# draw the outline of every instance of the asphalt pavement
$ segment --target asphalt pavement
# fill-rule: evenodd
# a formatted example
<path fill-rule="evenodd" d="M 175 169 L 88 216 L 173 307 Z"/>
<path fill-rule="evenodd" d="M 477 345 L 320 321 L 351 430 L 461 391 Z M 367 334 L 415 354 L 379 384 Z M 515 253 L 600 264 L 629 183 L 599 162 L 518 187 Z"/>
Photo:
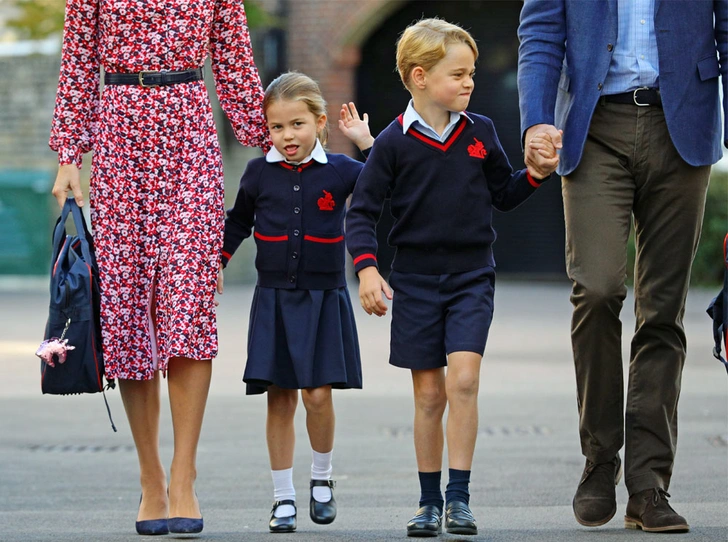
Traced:
<path fill-rule="evenodd" d="M 711 327 L 705 309 L 713 291 L 691 290 L 685 317 L 689 349 L 680 403 L 680 434 L 670 502 L 692 525 L 688 534 L 658 535 L 623 529 L 627 493 L 622 481 L 618 488 L 618 514 L 605 526 L 591 530 L 575 523 L 570 503 L 584 464 L 578 442 L 575 385 L 569 337 L 570 306 L 568 284 L 502 281 L 497 285 L 495 316 L 483 364 L 479 402 L 480 428 L 472 475 L 471 504 L 481 532 L 475 537 L 440 535 L 443 540 L 563 542 L 685 540 L 728 541 L 728 375 L 711 354 Z M 413 408 L 409 373 L 387 365 L 389 317 L 376 318 L 356 309 L 363 360 L 364 390 L 335 391 L 337 422 L 334 467 L 339 514 L 332 526 L 313 525 L 307 514 L 310 455 L 302 407 L 298 409 L 294 480 L 300 504 L 297 533 L 273 536 L 266 531 L 273 494 L 265 442 L 265 396 L 246 397 L 241 379 L 252 287 L 228 286 L 219 306 L 220 354 L 214 363 L 213 381 L 199 449 L 197 490 L 206 525 L 199 540 L 228 541 L 287 539 L 294 541 L 375 541 L 406 540 L 405 525 L 417 506 L 418 488 L 412 436 Z M 41 281 L 0 282 L 0 541 L 144 541 L 133 531 L 139 496 L 137 459 L 117 389 L 107 394 L 119 433 L 112 433 L 101 396 L 41 396 L 38 359 L 33 355 L 42 337 L 48 297 Z M 161 449 L 167 466 L 173 449 L 168 405 L 163 403 Z M 633 322 L 631 296 L 623 309 L 626 359 Z"/>

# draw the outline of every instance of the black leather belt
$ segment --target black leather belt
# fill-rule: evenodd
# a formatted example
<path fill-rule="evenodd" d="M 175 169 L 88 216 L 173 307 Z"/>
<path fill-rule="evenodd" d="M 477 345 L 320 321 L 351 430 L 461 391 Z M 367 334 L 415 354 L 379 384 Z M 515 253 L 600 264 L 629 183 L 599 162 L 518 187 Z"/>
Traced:
<path fill-rule="evenodd" d="M 108 85 L 137 85 L 143 87 L 148 87 L 165 86 L 202 80 L 203 76 L 202 68 L 179 71 L 143 71 L 136 73 L 104 73 L 104 83 Z"/>
<path fill-rule="evenodd" d="M 629 104 L 639 106 L 657 106 L 661 107 L 662 103 L 659 89 L 643 87 L 634 90 L 618 94 L 608 95 L 602 96 L 602 101 L 610 103 Z"/>

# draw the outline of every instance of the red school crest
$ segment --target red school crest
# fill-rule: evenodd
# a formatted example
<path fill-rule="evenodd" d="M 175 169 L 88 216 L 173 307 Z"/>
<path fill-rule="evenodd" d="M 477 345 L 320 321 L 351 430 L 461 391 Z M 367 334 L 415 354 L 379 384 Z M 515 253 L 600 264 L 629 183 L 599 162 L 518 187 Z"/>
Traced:
<path fill-rule="evenodd" d="M 321 211 L 333 211 L 336 204 L 331 193 L 323 189 L 324 196 L 319 198 L 317 201 L 318 206 Z"/>
<path fill-rule="evenodd" d="M 474 137 L 475 143 L 468 146 L 467 148 L 468 152 L 471 157 L 483 159 L 486 157 L 487 153 L 483 143 Z"/>

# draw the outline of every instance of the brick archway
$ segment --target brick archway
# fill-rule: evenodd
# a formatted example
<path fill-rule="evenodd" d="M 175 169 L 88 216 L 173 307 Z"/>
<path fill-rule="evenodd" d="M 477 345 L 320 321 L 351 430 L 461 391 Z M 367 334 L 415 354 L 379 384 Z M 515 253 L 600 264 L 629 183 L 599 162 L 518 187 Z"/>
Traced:
<path fill-rule="evenodd" d="M 301 71 L 317 80 L 329 105 L 329 117 L 330 129 L 329 149 L 334 152 L 351 153 L 351 145 L 336 129 L 340 104 L 354 99 L 356 95 L 355 80 L 356 70 L 361 60 L 360 47 L 374 30 L 394 12 L 403 7 L 408 1 L 374 0 L 360 0 L 356 3 L 337 0 L 296 0 L 288 2 L 287 19 L 287 48 L 289 69 Z M 390 60 L 394 67 L 394 59 Z"/>

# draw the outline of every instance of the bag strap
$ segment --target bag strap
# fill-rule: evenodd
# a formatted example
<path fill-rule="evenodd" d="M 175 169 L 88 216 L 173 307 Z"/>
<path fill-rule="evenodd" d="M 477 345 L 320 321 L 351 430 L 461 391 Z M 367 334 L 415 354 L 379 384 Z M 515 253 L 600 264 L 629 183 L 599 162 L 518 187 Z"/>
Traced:
<path fill-rule="evenodd" d="M 69 214 L 71 215 L 77 232 L 77 236 L 81 243 L 81 249 L 84 259 L 89 265 L 93 265 L 95 261 L 92 254 L 93 246 L 93 240 L 82 212 L 73 198 L 67 198 L 55 227 L 53 237 L 53 253 L 52 266 L 58 258 L 66 236 L 66 224 Z"/>

